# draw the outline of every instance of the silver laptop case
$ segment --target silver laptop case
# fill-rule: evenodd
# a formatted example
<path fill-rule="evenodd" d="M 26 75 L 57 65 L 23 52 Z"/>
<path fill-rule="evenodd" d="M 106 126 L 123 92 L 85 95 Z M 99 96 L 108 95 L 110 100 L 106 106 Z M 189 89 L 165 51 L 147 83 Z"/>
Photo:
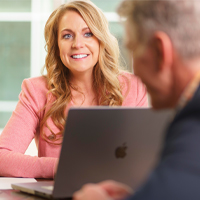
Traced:
<path fill-rule="evenodd" d="M 57 174 L 55 180 L 53 195 L 57 197 L 69 197 L 77 190 L 87 183 L 96 183 L 104 180 L 111 179 L 122 182 L 129 185 L 135 189 L 143 182 L 155 164 L 158 158 L 161 146 L 161 143 L 164 135 L 163 132 L 172 114 L 172 111 L 155 111 L 151 109 L 143 108 L 125 108 L 119 107 L 115 108 L 105 107 L 92 107 L 88 108 L 70 108 L 65 130 L 64 137 Z"/>

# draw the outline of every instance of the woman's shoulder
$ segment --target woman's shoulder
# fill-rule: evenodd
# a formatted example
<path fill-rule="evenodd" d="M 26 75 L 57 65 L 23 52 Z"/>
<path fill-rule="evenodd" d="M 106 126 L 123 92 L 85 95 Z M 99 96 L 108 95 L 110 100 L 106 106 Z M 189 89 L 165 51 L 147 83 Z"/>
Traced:
<path fill-rule="evenodd" d="M 42 91 L 46 91 L 48 90 L 47 87 L 47 80 L 45 76 L 39 76 L 37 77 L 33 77 L 24 79 L 22 83 L 22 88 L 26 88 L 30 90 Z"/>
<path fill-rule="evenodd" d="M 121 85 L 124 85 L 124 87 L 136 87 L 137 84 L 141 82 L 139 78 L 132 73 L 130 72 L 125 71 L 121 71 L 119 76 L 118 77 L 119 80 Z"/>
<path fill-rule="evenodd" d="M 40 99 L 41 102 L 42 100 L 46 101 L 48 89 L 47 85 L 47 81 L 45 76 L 39 76 L 37 77 L 33 77 L 24 79 L 22 83 L 22 94 L 24 94 L 27 98 L 36 99 Z"/>
<path fill-rule="evenodd" d="M 120 79 L 125 77 L 131 79 L 137 79 L 137 77 L 132 73 L 128 71 L 120 71 L 119 78 Z"/>
<path fill-rule="evenodd" d="M 24 79 L 23 82 L 28 82 L 34 85 L 38 85 L 45 86 L 47 85 L 47 81 L 46 76 L 38 76 L 36 77 L 32 77 Z"/>
<path fill-rule="evenodd" d="M 128 106 L 147 106 L 148 104 L 146 89 L 146 88 L 139 78 L 133 74 L 129 72 L 126 72 L 122 71 L 119 76 L 120 86 L 121 84 L 122 93 L 124 97 L 123 105 Z"/>

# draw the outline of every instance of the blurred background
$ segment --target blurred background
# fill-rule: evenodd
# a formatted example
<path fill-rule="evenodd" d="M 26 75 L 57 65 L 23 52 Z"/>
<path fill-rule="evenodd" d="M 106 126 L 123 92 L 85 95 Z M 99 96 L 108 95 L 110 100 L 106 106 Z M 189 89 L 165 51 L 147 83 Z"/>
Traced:
<path fill-rule="evenodd" d="M 0 0 L 0 73 L 0 83 L 1 87 L 0 98 L 0 134 L 10 117 L 17 103 L 19 94 L 21 90 L 21 84 L 23 79 L 41 75 L 40 71 L 44 64 L 46 53 L 44 49 L 45 42 L 44 41 L 44 25 L 52 11 L 62 4 L 67 2 L 69 0 Z M 105 14 L 109 22 L 110 31 L 115 35 L 119 42 L 121 53 L 128 70 L 131 71 L 128 54 L 123 45 L 123 28 L 115 11 L 120 0 L 92 0 Z"/>

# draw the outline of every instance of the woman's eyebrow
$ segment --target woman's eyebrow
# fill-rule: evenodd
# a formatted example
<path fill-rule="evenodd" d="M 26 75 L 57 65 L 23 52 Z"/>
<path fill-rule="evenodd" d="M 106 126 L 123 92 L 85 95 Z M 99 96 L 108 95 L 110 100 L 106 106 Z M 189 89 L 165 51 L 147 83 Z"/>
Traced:
<path fill-rule="evenodd" d="M 64 28 L 66 29 L 61 30 L 61 32 L 67 31 L 70 32 L 74 32 L 70 29 Z"/>
<path fill-rule="evenodd" d="M 81 30 L 83 31 L 87 29 L 90 30 L 89 27 L 86 27 Z"/>
<path fill-rule="evenodd" d="M 64 31 L 73 32 L 71 33 L 75 32 L 71 30 L 72 29 L 64 28 L 64 29 L 60 31 L 62 32 Z M 85 27 L 81 30 L 83 31 L 87 29 L 90 30 L 89 27 Z"/>

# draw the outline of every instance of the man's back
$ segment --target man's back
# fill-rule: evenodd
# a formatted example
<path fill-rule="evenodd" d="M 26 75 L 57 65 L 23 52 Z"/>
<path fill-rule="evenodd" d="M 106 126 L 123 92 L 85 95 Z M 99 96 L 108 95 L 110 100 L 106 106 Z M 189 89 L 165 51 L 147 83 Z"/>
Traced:
<path fill-rule="evenodd" d="M 142 200 L 156 200 L 160 199 L 165 200 L 186 200 L 190 199 L 195 200 L 200 200 L 200 188 L 199 190 L 200 182 L 200 139 L 200 87 L 199 87 L 193 99 L 179 112 L 178 112 L 173 121 L 168 129 L 167 134 L 165 140 L 163 152 L 161 156 L 161 160 L 159 164 L 155 170 L 151 175 L 148 181 L 131 199 L 135 200 L 139 199 Z"/>

